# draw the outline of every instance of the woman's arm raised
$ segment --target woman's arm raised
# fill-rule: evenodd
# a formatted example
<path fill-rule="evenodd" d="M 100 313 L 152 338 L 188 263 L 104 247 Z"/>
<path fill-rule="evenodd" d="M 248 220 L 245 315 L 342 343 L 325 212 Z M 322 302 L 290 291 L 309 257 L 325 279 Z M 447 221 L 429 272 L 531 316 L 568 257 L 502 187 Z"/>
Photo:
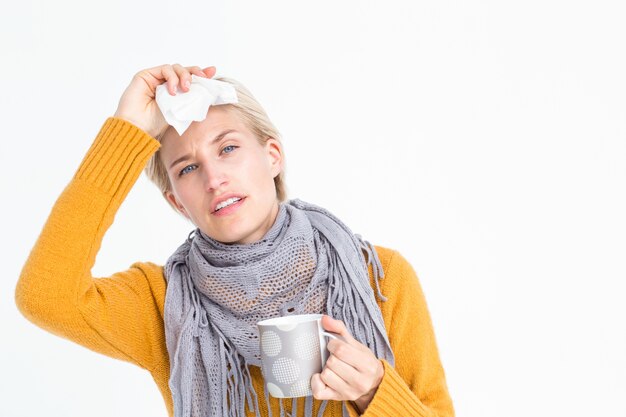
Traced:
<path fill-rule="evenodd" d="M 184 68 L 166 65 L 142 71 L 136 74 L 121 99 L 116 115 L 107 119 L 70 182 L 63 191 L 53 207 L 39 237 L 26 260 L 15 290 L 15 301 L 22 314 L 35 324 L 50 332 L 109 356 L 134 363 L 147 369 L 151 368 L 153 358 L 162 354 L 159 350 L 164 346 L 162 323 L 162 312 L 165 288 L 162 276 L 162 267 L 151 263 L 135 263 L 128 269 L 106 278 L 93 278 L 91 271 L 104 235 L 114 220 L 115 214 L 150 158 L 161 145 L 154 137 L 164 130 L 167 125 L 154 101 L 155 88 L 165 80 L 173 86 L 190 76 L 189 71 L 209 77 L 214 75 L 214 66 L 204 72 L 197 67 Z"/>
<path fill-rule="evenodd" d="M 103 280 L 92 278 L 91 271 L 105 232 L 110 226 L 119 207 L 150 157 L 160 146 L 159 142 L 129 122 L 116 118 L 108 118 L 105 122 L 74 176 L 58 198 L 22 270 L 15 292 L 16 304 L 24 316 L 37 325 L 50 332 L 77 342 L 91 349 L 116 358 L 138 363 L 138 352 L 133 352 L 126 338 L 136 337 L 143 320 L 151 320 L 156 311 L 139 311 L 149 305 L 148 299 L 138 300 L 152 295 L 145 272 L 136 267 Z M 139 363 L 144 368 L 148 363 Z"/>

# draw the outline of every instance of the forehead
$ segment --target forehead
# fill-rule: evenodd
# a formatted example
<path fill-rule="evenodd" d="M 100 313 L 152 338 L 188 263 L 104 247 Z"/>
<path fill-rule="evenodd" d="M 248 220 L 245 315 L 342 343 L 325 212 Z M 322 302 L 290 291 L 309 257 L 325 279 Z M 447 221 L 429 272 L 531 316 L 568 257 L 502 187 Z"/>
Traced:
<path fill-rule="evenodd" d="M 161 154 L 167 154 L 174 152 L 178 149 L 185 148 L 190 145 L 198 144 L 210 141 L 225 130 L 235 129 L 240 132 L 249 133 L 249 130 L 236 111 L 229 109 L 229 105 L 219 105 L 210 107 L 206 118 L 199 122 L 192 122 L 188 128 L 181 136 L 173 127 L 169 126 L 161 139 Z"/>

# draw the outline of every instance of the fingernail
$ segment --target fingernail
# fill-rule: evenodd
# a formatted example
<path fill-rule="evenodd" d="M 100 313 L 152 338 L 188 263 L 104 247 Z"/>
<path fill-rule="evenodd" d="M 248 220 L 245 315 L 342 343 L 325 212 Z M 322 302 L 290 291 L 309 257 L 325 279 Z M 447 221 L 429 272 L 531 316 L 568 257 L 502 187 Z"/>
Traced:
<path fill-rule="evenodd" d="M 190 82 L 188 79 L 184 84 L 185 88 L 189 88 L 190 84 Z"/>

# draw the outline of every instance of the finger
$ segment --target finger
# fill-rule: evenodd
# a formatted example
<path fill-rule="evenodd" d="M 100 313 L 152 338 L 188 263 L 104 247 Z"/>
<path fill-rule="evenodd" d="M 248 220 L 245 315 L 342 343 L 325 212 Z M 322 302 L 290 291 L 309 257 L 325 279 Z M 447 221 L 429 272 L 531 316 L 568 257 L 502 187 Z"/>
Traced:
<path fill-rule="evenodd" d="M 139 78 L 148 85 L 153 97 L 157 87 L 165 81 L 168 81 L 168 91 L 174 96 L 176 91 L 175 86 L 178 82 L 178 77 L 170 65 L 162 65 L 160 66 L 142 70 L 135 74 L 134 78 Z"/>
<path fill-rule="evenodd" d="M 353 399 L 355 393 L 353 388 L 349 386 L 345 380 L 344 380 L 331 369 L 329 368 L 325 368 L 320 374 L 320 378 L 323 383 L 329 388 L 335 391 L 338 395 L 340 399 Z"/>
<path fill-rule="evenodd" d="M 184 91 L 188 91 L 191 83 L 191 73 L 188 68 L 183 66 L 179 64 L 173 64 L 173 68 L 179 78 L 179 85 Z"/>
<path fill-rule="evenodd" d="M 362 383 L 363 375 L 352 365 L 340 359 L 332 353 L 326 362 L 324 369 L 329 369 L 337 375 L 343 380 L 351 387 L 358 387 Z"/>
<path fill-rule="evenodd" d="M 335 319 L 327 315 L 323 315 L 322 320 L 322 325 L 327 331 L 335 333 L 340 335 L 348 344 L 360 343 L 354 339 L 345 325 L 343 321 Z"/>
<path fill-rule="evenodd" d="M 146 83 L 151 91 L 154 92 L 157 86 L 161 84 L 164 80 L 161 68 L 159 67 L 144 69 L 138 72 L 134 75 L 133 79 L 137 78 L 140 79 Z"/>
<path fill-rule="evenodd" d="M 171 95 L 175 95 L 177 90 L 176 87 L 178 85 L 179 79 L 175 71 L 174 70 L 172 65 L 167 64 L 161 66 L 156 69 L 158 79 L 162 80 L 166 80 L 167 84 L 167 88 L 170 94 Z"/>
<path fill-rule="evenodd" d="M 207 67 L 202 70 L 206 75 L 208 78 L 212 78 L 216 73 L 216 67 L 214 66 L 210 66 L 208 67 Z"/>
<path fill-rule="evenodd" d="M 359 372 L 364 372 L 370 368 L 366 365 L 376 356 L 368 348 L 362 345 L 367 350 L 364 350 L 358 346 L 349 344 L 346 342 L 338 340 L 332 340 L 327 344 L 327 348 L 331 355 L 354 368 Z"/>
<path fill-rule="evenodd" d="M 199 66 L 188 66 L 190 67 L 186 67 L 186 68 L 190 73 L 201 77 L 206 78 L 206 75 Z"/>
<path fill-rule="evenodd" d="M 312 390 L 314 395 L 316 395 L 316 393 L 320 393 L 325 389 L 325 385 L 321 380 L 320 375 L 321 374 L 317 373 L 312 376 L 310 381 Z"/>
<path fill-rule="evenodd" d="M 315 399 L 320 400 L 341 400 L 340 395 L 336 391 L 329 387 L 323 382 L 319 373 L 317 373 L 312 376 L 311 381 L 311 386 L 313 395 Z"/>
<path fill-rule="evenodd" d="M 183 91 L 188 91 L 191 81 L 191 75 L 186 68 L 179 64 L 174 64 L 172 67 L 177 75 L 179 80 L 178 84 Z"/>

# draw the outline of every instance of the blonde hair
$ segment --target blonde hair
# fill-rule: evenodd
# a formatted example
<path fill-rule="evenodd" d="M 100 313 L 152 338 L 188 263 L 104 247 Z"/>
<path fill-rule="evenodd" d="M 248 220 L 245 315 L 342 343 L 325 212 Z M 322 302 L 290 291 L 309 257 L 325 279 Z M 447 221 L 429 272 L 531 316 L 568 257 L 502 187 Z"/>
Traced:
<path fill-rule="evenodd" d="M 238 103 L 232 103 L 220 105 L 235 113 L 253 133 L 261 145 L 265 145 L 269 137 L 276 139 L 281 145 L 281 150 L 283 154 L 283 170 L 274 178 L 274 182 L 278 201 L 283 203 L 287 198 L 287 189 L 284 177 L 285 177 L 284 150 L 281 139 L 280 133 L 270 120 L 264 109 L 245 86 L 234 79 L 226 77 L 219 76 L 211 78 L 213 79 L 230 83 L 235 87 L 237 93 Z M 164 194 L 168 191 L 172 191 L 171 183 L 165 167 L 161 158 L 161 148 L 151 157 L 144 170 L 148 178 L 157 186 L 168 203 L 178 212 Z M 173 128 L 170 126 L 155 138 L 160 142 L 169 128 Z"/>

